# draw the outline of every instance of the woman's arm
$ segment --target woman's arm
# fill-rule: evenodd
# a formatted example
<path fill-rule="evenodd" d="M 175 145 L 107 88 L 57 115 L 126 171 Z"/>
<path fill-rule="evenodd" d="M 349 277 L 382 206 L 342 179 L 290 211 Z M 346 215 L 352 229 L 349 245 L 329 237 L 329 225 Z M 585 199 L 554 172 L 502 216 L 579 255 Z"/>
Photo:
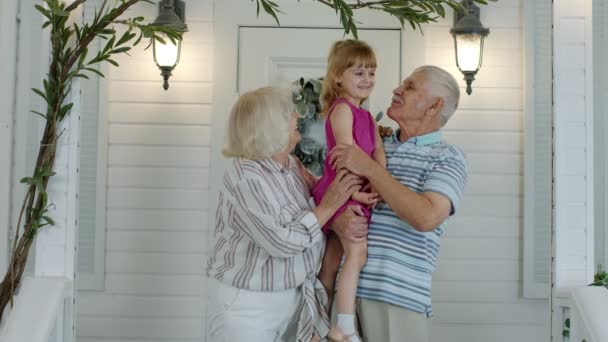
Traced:
<path fill-rule="evenodd" d="M 322 202 L 314 209 L 291 213 L 286 210 L 281 210 L 281 205 L 265 179 L 258 177 L 249 177 L 240 180 L 224 194 L 229 202 L 227 216 L 230 226 L 246 235 L 259 246 L 275 257 L 289 257 L 300 254 L 305 249 L 319 242 L 322 238 L 321 226 L 325 224 L 358 187 L 360 183 L 359 177 L 342 171 L 331 184 L 323 198 Z"/>
<path fill-rule="evenodd" d="M 298 158 L 293 158 L 295 159 L 298 166 L 298 169 L 302 178 L 307 185 L 310 191 L 314 186 L 319 178 L 314 175 L 305 167 L 304 166 Z"/>

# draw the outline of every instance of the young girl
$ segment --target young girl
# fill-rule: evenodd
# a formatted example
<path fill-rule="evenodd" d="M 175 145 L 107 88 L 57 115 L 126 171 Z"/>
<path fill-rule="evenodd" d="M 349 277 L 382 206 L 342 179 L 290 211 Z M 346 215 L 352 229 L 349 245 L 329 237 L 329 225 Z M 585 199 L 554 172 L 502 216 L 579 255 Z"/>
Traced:
<path fill-rule="evenodd" d="M 322 90 L 322 98 L 324 102 L 323 113 L 326 117 L 326 132 L 327 150 L 331 151 L 336 144 L 356 144 L 364 151 L 385 167 L 386 159 L 380 138 L 371 114 L 360 106 L 369 96 L 375 84 L 376 58 L 370 46 L 364 42 L 356 40 L 345 40 L 334 43 L 328 58 L 328 67 Z M 354 320 L 356 291 L 360 272 L 367 260 L 367 241 L 356 243 L 339 239 L 331 230 L 332 219 L 323 228 L 328 238 L 319 278 L 328 292 L 330 305 L 333 294 L 334 284 L 343 254 L 344 260 L 337 287 L 337 324 L 330 329 L 329 338 L 334 341 L 360 342 L 360 338 L 356 333 Z M 377 195 L 372 192 L 364 192 L 366 185 L 361 191 L 356 192 L 347 203 L 336 212 L 334 218 L 338 216 L 350 205 L 358 205 L 369 220 L 372 208 L 378 200 Z M 328 153 L 324 166 L 324 174 L 316 184 L 312 191 L 315 201 L 319 203 L 325 191 L 335 176 L 337 170 L 333 170 L 330 164 L 330 157 Z"/>

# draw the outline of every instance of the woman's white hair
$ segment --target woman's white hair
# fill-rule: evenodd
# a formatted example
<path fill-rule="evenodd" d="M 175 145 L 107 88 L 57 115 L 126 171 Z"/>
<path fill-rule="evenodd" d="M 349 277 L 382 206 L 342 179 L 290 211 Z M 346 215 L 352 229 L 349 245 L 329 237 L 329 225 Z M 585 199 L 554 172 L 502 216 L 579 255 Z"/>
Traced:
<path fill-rule="evenodd" d="M 288 147 L 290 133 L 289 126 L 292 114 L 295 110 L 295 106 L 292 101 L 290 90 L 275 87 L 264 87 L 242 94 L 232 108 L 228 122 L 226 144 L 222 154 L 227 157 L 237 157 L 257 160 L 271 157 L 275 154 L 284 150 Z"/>
<path fill-rule="evenodd" d="M 427 87 L 430 96 L 439 97 L 443 99 L 444 103 L 443 108 L 440 114 L 441 116 L 442 125 L 445 125 L 454 113 L 458 107 L 460 95 L 460 89 L 457 81 L 450 73 L 438 67 L 427 65 L 425 66 L 421 66 L 414 70 L 414 73 L 421 72 L 425 74 L 427 82 Z"/>

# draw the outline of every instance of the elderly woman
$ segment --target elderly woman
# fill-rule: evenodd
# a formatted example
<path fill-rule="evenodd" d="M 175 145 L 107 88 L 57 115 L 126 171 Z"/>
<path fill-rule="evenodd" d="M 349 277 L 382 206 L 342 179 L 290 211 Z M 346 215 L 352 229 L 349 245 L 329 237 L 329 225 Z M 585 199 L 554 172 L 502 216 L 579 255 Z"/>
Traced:
<path fill-rule="evenodd" d="M 321 228 L 360 186 L 360 181 L 357 177 L 343 172 L 330 187 L 319 205 L 315 206 L 310 192 L 315 179 L 290 153 L 301 138 L 297 128 L 297 115 L 289 91 L 271 87 L 266 87 L 243 94 L 233 107 L 228 123 L 227 146 L 223 152 L 225 156 L 234 158 L 224 175 L 223 186 L 219 194 L 213 247 L 208 262 L 209 290 L 207 340 L 216 342 L 229 341 L 267 342 L 276 341 L 310 341 L 313 337 L 324 337 L 328 330 L 328 317 L 324 310 L 327 298 L 324 289 L 316 277 L 320 264 L 325 243 Z"/>

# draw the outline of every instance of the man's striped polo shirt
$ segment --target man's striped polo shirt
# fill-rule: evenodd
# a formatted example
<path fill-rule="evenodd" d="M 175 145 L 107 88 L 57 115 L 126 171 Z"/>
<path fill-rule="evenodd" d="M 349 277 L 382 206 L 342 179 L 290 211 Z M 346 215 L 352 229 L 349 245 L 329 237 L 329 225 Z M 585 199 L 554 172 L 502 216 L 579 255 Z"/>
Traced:
<path fill-rule="evenodd" d="M 368 260 L 360 275 L 357 297 L 385 302 L 431 316 L 431 286 L 432 274 L 435 268 L 441 238 L 447 223 L 447 219 L 431 232 L 419 232 L 398 217 L 387 204 L 383 203 L 374 210 L 371 219 L 368 237 Z M 399 130 L 385 140 L 384 144 L 387 160 L 387 168 L 390 174 L 416 193 L 431 191 L 443 195 L 452 202 L 451 216 L 457 211 L 467 178 L 467 163 L 463 152 L 458 148 L 443 142 L 440 130 L 412 138 L 403 143 L 398 140 Z"/>

